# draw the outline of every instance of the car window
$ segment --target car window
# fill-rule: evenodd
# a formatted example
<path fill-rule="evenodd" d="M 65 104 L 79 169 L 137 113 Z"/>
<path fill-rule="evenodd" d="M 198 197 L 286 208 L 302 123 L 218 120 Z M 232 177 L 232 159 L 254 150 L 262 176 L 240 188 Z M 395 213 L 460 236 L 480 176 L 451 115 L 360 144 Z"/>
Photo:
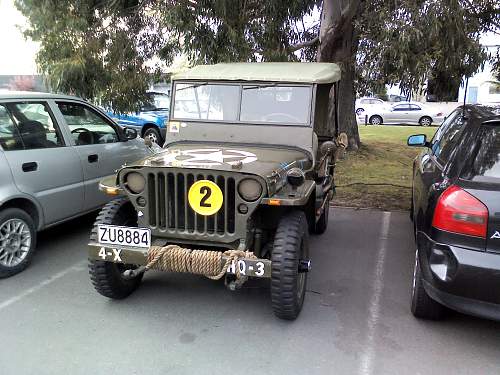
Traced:
<path fill-rule="evenodd" d="M 108 120 L 86 105 L 76 103 L 62 102 L 58 102 L 57 104 L 71 132 L 75 145 L 102 144 L 118 142 L 120 140 L 116 129 Z"/>
<path fill-rule="evenodd" d="M 370 99 L 370 104 L 382 104 L 383 102 L 382 100 L 374 99 Z"/>
<path fill-rule="evenodd" d="M 216 120 L 233 121 L 237 120 L 238 110 L 239 86 L 233 85 L 184 84 L 176 84 L 175 90 L 174 111 L 174 117 L 184 119 Z"/>
<path fill-rule="evenodd" d="M 4 150 L 8 151 L 13 150 L 51 148 L 64 146 L 63 138 L 60 131 L 51 114 L 47 103 L 19 102 L 11 102 L 0 105 L 0 142 Z"/>
<path fill-rule="evenodd" d="M 410 108 L 408 104 L 400 104 L 402 105 L 397 105 L 393 107 L 393 110 L 396 111 L 408 111 Z"/>
<path fill-rule="evenodd" d="M 462 178 L 473 181 L 486 182 L 491 182 L 500 183 L 500 126 L 496 125 L 482 125 L 475 143 L 474 149 L 469 158 L 466 162 L 461 173 Z"/>
<path fill-rule="evenodd" d="M 5 150 L 16 150 L 23 149 L 23 144 L 18 131 L 7 109 L 4 105 L 0 105 L 0 143 L 1 147 Z"/>
<path fill-rule="evenodd" d="M 309 119 L 311 91 L 310 87 L 274 86 L 269 87 L 252 85 L 245 85 L 242 90 L 241 109 L 240 120 L 243 122 L 259 122 L 274 123 L 303 124 L 309 123 Z"/>
<path fill-rule="evenodd" d="M 436 139 L 432 146 L 433 153 L 437 158 L 442 165 L 446 164 L 450 157 L 459 140 L 464 127 L 463 116 L 456 114 L 448 123 L 439 136 L 439 139 Z"/>
<path fill-rule="evenodd" d="M 361 102 L 363 104 L 369 104 L 372 102 L 370 100 L 366 99 L 362 99 Z"/>
<path fill-rule="evenodd" d="M 417 105 L 413 104 L 410 104 L 410 110 L 414 111 L 418 111 L 421 110 L 421 107 Z"/>
<path fill-rule="evenodd" d="M 455 118 L 462 111 L 456 110 L 449 115 L 438 128 L 431 142 L 431 150 L 433 155 L 439 154 L 440 150 L 440 148 L 439 150 L 440 145 L 439 141 L 446 130 L 454 120 Z"/>

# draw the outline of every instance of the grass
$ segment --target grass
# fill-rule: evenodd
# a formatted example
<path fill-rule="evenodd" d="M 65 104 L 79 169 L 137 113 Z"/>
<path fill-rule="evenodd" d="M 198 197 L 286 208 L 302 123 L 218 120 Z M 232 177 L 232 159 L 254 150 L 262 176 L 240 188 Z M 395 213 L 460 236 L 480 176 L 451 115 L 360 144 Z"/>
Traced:
<path fill-rule="evenodd" d="M 337 194 L 332 202 L 336 205 L 363 208 L 376 208 L 386 210 L 410 210 L 412 168 L 413 160 L 423 149 L 419 148 L 409 147 L 406 144 L 408 136 L 415 134 L 426 134 L 429 140 L 438 128 L 434 127 L 424 128 L 417 126 L 368 126 L 360 125 L 359 130 L 362 144 L 358 152 L 348 152 L 344 158 L 337 163 L 336 174 Z"/>

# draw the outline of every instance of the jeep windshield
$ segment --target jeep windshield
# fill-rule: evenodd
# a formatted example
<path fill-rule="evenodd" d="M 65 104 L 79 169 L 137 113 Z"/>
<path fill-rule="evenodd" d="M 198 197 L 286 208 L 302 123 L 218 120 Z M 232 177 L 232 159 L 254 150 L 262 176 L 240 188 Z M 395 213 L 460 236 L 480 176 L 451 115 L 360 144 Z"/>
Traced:
<path fill-rule="evenodd" d="M 311 86 L 305 86 L 268 83 L 264 84 L 210 84 L 206 82 L 191 83 L 175 83 L 175 90 L 173 119 L 232 122 L 254 124 L 273 124 L 303 126 L 310 125 L 311 91 Z"/>

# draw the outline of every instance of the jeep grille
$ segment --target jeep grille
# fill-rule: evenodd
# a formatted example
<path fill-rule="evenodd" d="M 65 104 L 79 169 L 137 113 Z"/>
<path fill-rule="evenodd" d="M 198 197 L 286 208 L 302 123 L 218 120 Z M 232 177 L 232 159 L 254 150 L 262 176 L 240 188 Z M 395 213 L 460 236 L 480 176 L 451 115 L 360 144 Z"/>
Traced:
<path fill-rule="evenodd" d="M 148 191 L 148 197 L 149 225 L 160 230 L 187 232 L 201 234 L 222 234 L 235 232 L 235 212 L 236 186 L 234 178 L 211 174 L 172 172 L 159 172 L 155 173 L 148 173 L 147 177 Z M 221 209 L 213 216 L 204 216 L 197 214 L 192 210 L 187 201 L 188 191 L 195 181 L 205 179 L 215 182 L 223 192 L 224 198 L 224 203 Z"/>

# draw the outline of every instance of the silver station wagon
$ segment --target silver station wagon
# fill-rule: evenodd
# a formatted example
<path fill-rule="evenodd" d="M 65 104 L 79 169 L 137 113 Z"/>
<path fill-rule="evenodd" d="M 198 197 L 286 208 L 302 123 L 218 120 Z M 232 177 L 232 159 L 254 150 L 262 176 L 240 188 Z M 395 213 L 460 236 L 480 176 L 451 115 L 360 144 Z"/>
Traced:
<path fill-rule="evenodd" d="M 97 209 L 108 201 L 109 197 L 98 190 L 99 180 L 113 173 L 125 163 L 136 161 L 152 153 L 139 138 L 135 130 L 119 127 L 101 110 L 76 97 L 40 93 L 0 92 L 0 278 L 10 276 L 25 269 L 31 261 L 36 245 L 37 232 L 46 228 Z"/>

